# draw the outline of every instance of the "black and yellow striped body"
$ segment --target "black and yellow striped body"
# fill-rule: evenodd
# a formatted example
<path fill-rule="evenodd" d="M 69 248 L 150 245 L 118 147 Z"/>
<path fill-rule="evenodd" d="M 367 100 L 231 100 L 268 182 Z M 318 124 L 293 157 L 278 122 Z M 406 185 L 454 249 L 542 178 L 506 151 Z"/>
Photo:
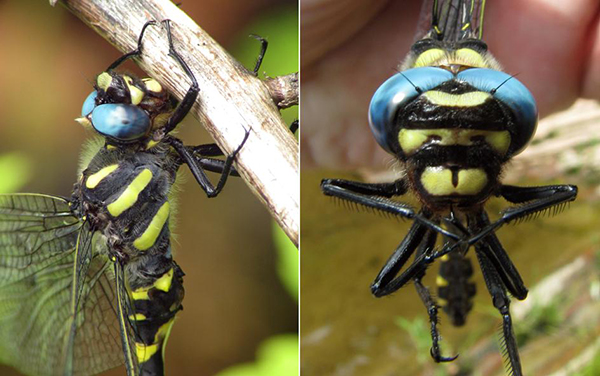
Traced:
<path fill-rule="evenodd" d="M 183 273 L 172 258 L 168 220 L 170 208 L 168 197 L 181 161 L 167 145 L 159 144 L 147 150 L 136 150 L 138 146 L 115 148 L 106 146 L 100 149 L 83 172 L 74 192 L 74 201 L 79 202 L 81 214 L 89 221 L 94 229 L 101 232 L 106 239 L 111 260 L 123 264 L 125 281 L 132 306 L 132 313 L 127 317 L 134 328 L 136 356 L 141 375 L 163 375 L 163 357 L 162 350 L 177 312 L 181 310 L 184 293 L 182 282 Z"/>

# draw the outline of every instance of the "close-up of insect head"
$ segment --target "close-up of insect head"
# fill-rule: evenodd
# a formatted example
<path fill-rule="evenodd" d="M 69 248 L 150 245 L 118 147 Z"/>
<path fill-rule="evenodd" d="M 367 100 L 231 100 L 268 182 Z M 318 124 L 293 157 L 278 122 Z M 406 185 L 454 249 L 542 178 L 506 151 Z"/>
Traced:
<path fill-rule="evenodd" d="M 548 119 L 538 125 L 538 115 L 557 111 L 590 94 L 573 90 L 569 98 L 553 97 L 541 87 L 562 74 L 560 65 L 569 49 L 524 47 L 543 44 L 531 30 L 546 22 L 570 37 L 577 64 L 571 62 L 571 70 L 583 71 L 591 50 L 574 37 L 576 27 L 588 31 L 596 18 L 592 15 L 583 19 L 557 18 L 558 4 L 526 8 L 522 1 L 431 0 L 421 2 L 388 2 L 349 44 L 340 46 L 301 68 L 307 80 L 302 82 L 302 262 L 301 369 L 303 375 L 555 375 L 598 374 L 599 303 L 598 165 L 588 158 L 600 138 L 598 104 L 579 100 L 568 114 L 579 121 Z M 341 97 L 329 102 L 315 97 L 325 85 L 333 93 L 336 84 Z M 392 155 L 391 171 L 378 170 L 377 159 L 386 159 L 374 145 Z M 321 74 L 354 58 L 352 68 L 344 67 L 335 79 Z M 507 46 L 497 56 L 495 46 L 517 44 L 503 67 Z M 533 59 L 528 48 L 540 55 L 557 55 L 556 60 Z M 398 45 L 407 45 L 408 55 L 399 63 Z M 340 126 L 323 130 L 320 118 Z M 377 33 L 384 35 L 377 45 L 367 44 Z M 370 144 L 361 136 L 370 129 Z M 301 10 L 303 26 L 310 23 Z M 339 147 L 322 141 L 336 139 Z M 572 29 L 559 29 L 568 20 Z M 586 13 L 571 8 L 563 13 Z M 397 68 L 391 70 L 393 57 L 395 53 Z M 323 209 L 309 214 L 307 207 Z M 302 34 L 302 55 L 307 38 Z M 524 32 L 530 39 L 518 39 Z M 365 69 L 380 64 L 383 68 Z M 577 72 L 570 80 L 580 79 Z"/>
<path fill-rule="evenodd" d="M 298 1 L 214 2 L 206 1 L 178 4 L 163 0 L 145 1 L 0 1 L 0 98 L 0 297 L 0 375 L 296 375 L 298 367 L 298 237 L 298 145 L 294 134 L 297 127 Z"/>

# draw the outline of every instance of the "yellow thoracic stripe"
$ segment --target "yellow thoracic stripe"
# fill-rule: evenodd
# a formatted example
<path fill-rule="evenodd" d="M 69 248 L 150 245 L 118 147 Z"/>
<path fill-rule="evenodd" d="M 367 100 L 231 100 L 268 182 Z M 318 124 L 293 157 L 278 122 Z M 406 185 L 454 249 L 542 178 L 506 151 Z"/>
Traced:
<path fill-rule="evenodd" d="M 457 194 L 460 195 L 474 195 L 480 193 L 487 184 L 488 180 L 487 175 L 484 170 L 476 168 L 472 169 L 462 169 L 458 171 L 457 182 L 456 187 L 453 183 L 453 171 L 447 168 L 441 167 L 426 167 L 422 174 L 420 180 L 427 193 L 434 196 L 444 196 Z"/>
<path fill-rule="evenodd" d="M 117 217 L 135 204 L 140 193 L 142 192 L 152 179 L 152 172 L 148 169 L 144 169 L 126 188 L 120 196 L 113 202 L 107 206 L 108 211 L 113 217 Z"/>
<path fill-rule="evenodd" d="M 165 273 L 159 278 L 150 286 L 140 288 L 136 290 L 132 291 L 132 298 L 135 300 L 146 300 L 150 299 L 148 293 L 149 290 L 153 288 L 166 292 L 170 290 L 174 273 L 173 267 L 167 272 Z"/>
<path fill-rule="evenodd" d="M 146 229 L 141 236 L 138 237 L 132 244 L 139 250 L 144 251 L 148 249 L 153 246 L 155 242 L 163 228 L 169 216 L 169 203 L 167 200 L 160 208 L 154 216 Z"/>
<path fill-rule="evenodd" d="M 429 102 L 440 106 L 455 107 L 472 107 L 479 106 L 492 97 L 490 93 L 479 91 L 473 91 L 460 94 L 453 94 L 436 90 L 431 90 L 424 93 L 423 95 Z"/>
<path fill-rule="evenodd" d="M 429 143 L 446 146 L 455 145 L 459 145 L 468 146 L 472 145 L 480 138 L 498 152 L 503 155 L 507 152 L 511 141 L 510 133 L 507 131 L 493 131 L 470 129 L 457 129 L 459 128 L 447 129 L 442 128 L 440 129 L 401 129 L 398 135 L 399 144 L 401 148 L 406 155 L 410 155 L 422 146 Z"/>
<path fill-rule="evenodd" d="M 105 167 L 101 169 L 97 172 L 89 176 L 86 181 L 86 187 L 90 189 L 94 188 L 105 178 L 118 168 L 118 164 L 114 164 Z"/>

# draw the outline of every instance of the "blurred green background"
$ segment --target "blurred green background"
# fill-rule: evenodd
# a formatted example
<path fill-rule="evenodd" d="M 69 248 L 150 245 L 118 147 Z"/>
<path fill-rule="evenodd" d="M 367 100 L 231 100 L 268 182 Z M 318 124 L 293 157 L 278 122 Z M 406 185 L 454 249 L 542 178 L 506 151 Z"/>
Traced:
<path fill-rule="evenodd" d="M 213 375 L 236 364 L 246 363 L 222 373 L 229 375 L 297 375 L 297 343 L 298 317 L 297 294 L 297 250 L 274 231 L 269 215 L 240 179 L 231 179 L 219 198 L 209 200 L 193 180 L 186 169 L 182 168 L 187 178 L 182 185 L 176 222 L 175 258 L 186 274 L 184 281 L 186 292 L 183 311 L 179 315 L 170 337 L 166 353 L 167 375 Z M 121 54 L 61 6 L 52 9 L 45 0 L 0 0 L 0 150 L 0 192 L 23 191 L 68 196 L 75 181 L 80 150 L 84 140 L 90 136 L 73 119 L 79 115 L 83 101 L 92 89 L 91 80 Z M 253 67 L 260 45 L 247 34 L 254 33 L 265 37 L 271 42 L 261 70 L 271 77 L 298 71 L 298 1 L 254 0 L 205 0 L 183 2 L 181 8 L 247 67 Z M 178 134 L 188 145 L 213 142 L 199 123 L 190 117 L 180 125 Z M 288 123 L 297 117 L 297 107 L 285 111 L 284 117 Z M 19 375 L 16 371 L 0 365 L 0 375 Z M 105 375 L 124 375 L 122 368 L 111 371 Z"/>

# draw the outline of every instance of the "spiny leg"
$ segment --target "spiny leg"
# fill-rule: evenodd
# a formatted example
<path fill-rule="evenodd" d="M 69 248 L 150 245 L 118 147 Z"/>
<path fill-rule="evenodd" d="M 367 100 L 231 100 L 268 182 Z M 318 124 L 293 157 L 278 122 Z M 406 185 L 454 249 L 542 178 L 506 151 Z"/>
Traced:
<path fill-rule="evenodd" d="M 192 151 L 183 145 L 182 141 L 174 137 L 170 136 L 165 138 L 165 141 L 171 145 L 178 153 L 182 159 L 189 167 L 192 174 L 201 187 L 206 193 L 209 198 L 215 197 L 220 193 L 224 186 L 230 173 L 235 158 L 245 143 L 249 135 L 250 131 L 246 130 L 244 138 L 238 147 L 229 155 L 227 157 L 223 164 L 220 179 L 215 187 L 208 179 L 201 163 L 195 157 Z"/>
<path fill-rule="evenodd" d="M 289 129 L 291 132 L 291 133 L 295 134 L 298 129 L 299 125 L 299 120 L 296 119 L 290 124 Z"/>
<path fill-rule="evenodd" d="M 165 134 L 167 134 L 175 128 L 189 112 L 195 102 L 199 92 L 199 88 L 197 80 L 189 67 L 175 49 L 174 47 L 170 25 L 170 20 L 164 20 L 163 22 L 167 30 L 168 41 L 169 45 L 169 55 L 176 60 L 191 80 L 192 84 L 182 100 L 178 105 L 171 116 L 167 121 L 164 127 Z"/>
<path fill-rule="evenodd" d="M 409 281 L 412 278 L 408 278 L 400 284 L 394 283 L 396 281 L 395 277 L 406 263 L 422 241 L 428 229 L 422 224 L 418 222 L 414 222 L 405 237 L 386 262 L 371 285 L 371 291 L 376 297 L 380 297 L 388 295 L 396 291 Z"/>
<path fill-rule="evenodd" d="M 324 179 L 321 183 L 321 189 L 325 195 L 336 197 L 362 206 L 408 219 L 412 219 L 425 225 L 430 228 L 455 240 L 459 240 L 460 237 L 442 228 L 421 213 L 417 213 L 413 208 L 406 204 L 386 199 L 380 196 L 388 197 L 405 194 L 408 185 L 401 179 L 392 183 L 387 183 L 371 184 L 338 179 Z"/>
<path fill-rule="evenodd" d="M 488 257 L 476 247 L 476 254 L 479 261 L 482 272 L 486 285 L 491 296 L 493 304 L 498 310 L 502 316 L 503 322 L 503 337 L 505 349 L 504 350 L 509 360 L 509 374 L 516 376 L 522 376 L 521 364 L 516 341 L 512 327 L 512 322 L 509 309 L 510 305 L 510 300 L 507 295 L 506 290 L 499 275 Z"/>
<path fill-rule="evenodd" d="M 439 344 L 441 338 L 437 327 L 438 321 L 438 306 L 434 300 L 428 288 L 422 284 L 422 279 L 425 274 L 425 270 L 423 273 L 417 276 L 414 280 L 415 287 L 420 297 L 427 309 L 430 323 L 430 330 L 432 341 L 432 346 L 429 353 L 436 362 L 449 362 L 454 360 L 459 356 L 457 355 L 450 357 L 443 357 L 441 354 L 441 350 Z M 429 229 L 422 242 L 419 246 L 416 253 L 417 257 L 432 251 L 436 241 L 437 233 Z"/>
<path fill-rule="evenodd" d="M 458 247 L 466 244 L 473 245 L 480 241 L 491 234 L 503 225 L 519 219 L 522 219 L 532 215 L 563 204 L 575 200 L 577 193 L 577 187 L 572 185 L 561 185 L 537 187 L 522 187 L 508 186 L 502 185 L 498 194 L 510 202 L 515 203 L 525 203 L 519 206 L 511 207 L 502 212 L 501 218 L 474 233 L 468 240 L 461 240 L 454 244 L 445 247 L 429 257 L 436 259 L 445 255 L 451 252 Z"/>
<path fill-rule="evenodd" d="M 130 52 L 125 54 L 120 57 L 109 66 L 106 71 L 112 70 L 116 68 L 125 61 L 131 58 L 141 55 L 142 51 L 142 40 L 145 32 L 148 26 L 157 24 L 155 23 L 157 22 L 152 20 L 147 22 L 143 25 L 142 29 L 138 38 L 137 47 L 136 49 Z"/>
<path fill-rule="evenodd" d="M 261 49 L 256 62 L 253 72 L 254 75 L 257 76 L 261 65 L 267 50 L 268 45 L 268 41 L 264 38 L 260 36 L 253 34 L 249 36 L 257 40 L 261 43 Z"/>
<path fill-rule="evenodd" d="M 516 267 L 503 247 L 495 233 L 492 232 L 482 241 L 475 244 L 476 250 L 485 254 L 488 259 L 494 266 L 507 289 L 513 296 L 519 300 L 523 300 L 527 297 L 528 291 Z M 489 219 L 484 210 L 473 215 L 470 220 L 474 222 L 476 228 L 484 228 L 490 225 Z"/>

